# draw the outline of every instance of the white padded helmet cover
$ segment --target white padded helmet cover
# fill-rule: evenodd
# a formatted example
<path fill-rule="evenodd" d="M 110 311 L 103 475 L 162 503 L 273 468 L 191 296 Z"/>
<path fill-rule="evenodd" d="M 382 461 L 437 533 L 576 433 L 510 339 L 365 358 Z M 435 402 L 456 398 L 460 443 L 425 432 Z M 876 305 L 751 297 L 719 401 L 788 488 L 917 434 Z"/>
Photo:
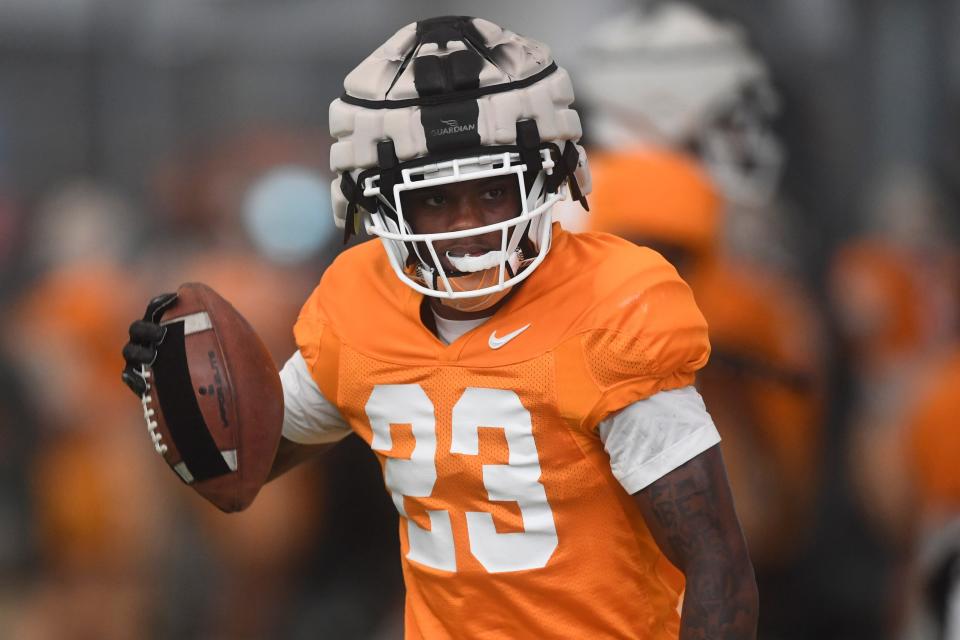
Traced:
<path fill-rule="evenodd" d="M 420 97 L 416 88 L 412 65 L 407 65 L 398 77 L 397 74 L 410 51 L 417 43 L 417 23 L 412 23 L 402 28 L 362 62 L 345 78 L 344 89 L 348 95 L 371 100 L 392 100 L 415 99 Z M 542 43 L 519 35 L 486 20 L 473 18 L 472 24 L 492 53 L 492 60 L 486 60 L 480 72 L 480 88 L 529 78 L 550 64 L 552 60 L 549 48 Z M 442 55 L 467 48 L 465 44 L 453 41 L 443 48 L 434 43 L 422 43 L 415 56 Z"/>
<path fill-rule="evenodd" d="M 496 93 L 478 98 L 480 113 L 477 126 L 482 145 L 502 145 L 515 143 L 517 121 L 523 119 L 536 119 L 542 141 L 578 140 L 583 133 L 578 113 L 569 107 L 573 100 L 572 84 L 566 71 L 559 67 L 555 72 L 534 85 L 501 93 Z M 396 109 L 371 109 L 346 103 L 338 98 L 331 103 L 329 113 L 330 133 L 339 140 L 331 148 L 331 170 L 338 172 L 369 168 L 377 164 L 377 142 L 388 138 L 393 140 L 398 159 L 402 161 L 421 157 L 428 153 L 424 129 L 421 122 L 419 105 Z"/>
<path fill-rule="evenodd" d="M 784 150 L 769 124 L 779 111 L 779 99 L 770 80 L 768 68 L 758 53 L 750 45 L 746 34 L 739 24 L 714 17 L 692 3 L 673 0 L 640 6 L 594 28 L 587 36 L 583 57 L 591 69 L 579 85 L 581 95 L 591 106 L 589 127 L 594 144 L 602 148 L 626 148 L 649 144 L 693 149 L 731 204 L 752 208 L 765 207 L 776 193 L 784 160 Z"/>
<path fill-rule="evenodd" d="M 344 81 L 345 94 L 331 103 L 329 113 L 330 133 L 338 140 L 331 146 L 331 169 L 338 174 L 331 187 L 335 221 L 342 229 L 346 217 L 347 201 L 341 192 L 339 176 L 346 172 L 355 176 L 361 171 L 378 165 L 377 144 L 385 139 L 392 140 L 397 158 L 401 163 L 431 154 L 422 110 L 437 102 L 436 96 L 419 96 L 414 70 L 416 59 L 426 57 L 445 57 L 468 48 L 464 42 L 453 40 L 441 46 L 434 42 L 420 42 L 415 22 L 401 29 L 350 73 Z M 470 21 L 486 47 L 489 57 L 483 56 L 479 70 L 477 91 L 464 91 L 465 101 L 477 103 L 476 123 L 449 119 L 441 119 L 442 127 L 468 129 L 479 138 L 479 146 L 516 145 L 516 127 L 519 120 L 536 120 L 541 142 L 555 142 L 562 148 L 565 141 L 577 142 L 582 134 L 580 118 L 570 106 L 574 99 L 571 81 L 566 71 L 556 66 L 547 46 L 481 19 L 462 18 Z M 582 184 L 589 184 L 589 178 L 579 171 Z"/>
<path fill-rule="evenodd" d="M 715 114 L 737 100 L 743 87 L 750 85 L 769 85 L 768 71 L 764 62 L 747 44 L 746 36 L 738 25 L 712 18 L 701 9 L 686 2 L 666 2 L 650 8 L 641 6 L 596 27 L 587 34 L 584 55 L 593 70 L 582 79 L 581 93 L 593 107 L 590 131 L 600 145 L 613 147 L 640 142 L 676 144 L 687 140 Z M 775 98 L 770 90 L 771 109 L 776 109 Z"/>

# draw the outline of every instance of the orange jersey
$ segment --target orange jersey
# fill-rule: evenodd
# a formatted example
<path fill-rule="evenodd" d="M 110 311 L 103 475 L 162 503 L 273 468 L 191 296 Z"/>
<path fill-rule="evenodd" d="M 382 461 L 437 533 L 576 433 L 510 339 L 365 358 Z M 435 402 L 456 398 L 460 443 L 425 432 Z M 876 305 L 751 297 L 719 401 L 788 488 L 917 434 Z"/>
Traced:
<path fill-rule="evenodd" d="M 960 473 L 957 469 L 957 463 L 960 458 L 960 431 L 957 427 L 957 416 L 960 411 L 960 398 L 957 393 L 960 383 L 960 347 L 954 347 L 953 351 L 932 366 L 920 386 L 912 415 L 908 416 L 905 432 L 905 453 L 922 508 L 932 512 L 943 511 L 950 512 L 960 509 Z"/>
<path fill-rule="evenodd" d="M 317 385 L 380 459 L 387 487 L 400 514 L 402 564 L 406 587 L 406 638 L 677 638 L 679 623 L 677 608 L 684 578 L 660 552 L 631 498 L 616 480 L 595 427 L 607 415 L 656 392 L 690 385 L 709 355 L 706 325 L 686 284 L 660 255 L 607 234 L 572 235 L 555 228 L 552 252 L 516 294 L 486 322 L 447 346 L 421 323 L 422 296 L 398 281 L 379 242 L 369 242 L 344 252 L 329 269 L 301 312 L 294 334 Z"/>

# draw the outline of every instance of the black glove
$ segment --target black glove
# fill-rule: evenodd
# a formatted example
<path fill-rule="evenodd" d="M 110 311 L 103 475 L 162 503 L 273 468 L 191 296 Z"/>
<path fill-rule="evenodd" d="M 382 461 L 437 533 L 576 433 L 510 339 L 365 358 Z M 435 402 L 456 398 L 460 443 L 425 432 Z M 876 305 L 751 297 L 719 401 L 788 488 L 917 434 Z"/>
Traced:
<path fill-rule="evenodd" d="M 123 354 L 126 364 L 122 374 L 122 381 L 139 397 L 147 391 L 148 385 L 142 373 L 142 367 L 151 365 L 157 357 L 157 347 L 162 341 L 166 332 L 165 328 L 158 324 L 164 311 L 175 303 L 177 299 L 177 293 L 163 293 L 150 300 L 142 320 L 135 321 L 130 325 L 129 332 L 130 339 L 123 349 Z"/>

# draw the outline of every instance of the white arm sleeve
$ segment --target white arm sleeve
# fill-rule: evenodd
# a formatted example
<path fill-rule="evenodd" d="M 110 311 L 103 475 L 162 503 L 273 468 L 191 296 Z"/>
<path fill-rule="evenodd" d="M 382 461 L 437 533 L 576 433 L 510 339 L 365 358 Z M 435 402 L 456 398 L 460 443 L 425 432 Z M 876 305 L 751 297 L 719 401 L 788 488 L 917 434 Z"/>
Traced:
<path fill-rule="evenodd" d="M 679 389 L 659 392 L 648 398 L 636 402 L 603 420 L 598 427 L 599 435 L 610 458 L 612 472 L 627 492 L 632 495 L 719 442 L 720 437 L 699 393 L 690 385 Z"/>
<path fill-rule="evenodd" d="M 280 372 L 285 407 L 282 434 L 284 438 L 300 444 L 319 444 L 339 441 L 351 433 L 351 429 L 336 407 L 325 398 L 310 373 L 301 353 L 297 351 L 286 363 Z"/>

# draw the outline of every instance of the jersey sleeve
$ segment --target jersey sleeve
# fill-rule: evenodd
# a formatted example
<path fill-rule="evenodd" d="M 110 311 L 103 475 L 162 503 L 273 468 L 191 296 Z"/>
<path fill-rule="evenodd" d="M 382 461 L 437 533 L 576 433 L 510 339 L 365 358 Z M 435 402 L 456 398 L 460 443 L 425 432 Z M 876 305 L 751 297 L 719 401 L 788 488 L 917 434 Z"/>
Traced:
<path fill-rule="evenodd" d="M 298 351 L 289 359 L 280 372 L 284 398 L 284 417 L 282 434 L 284 438 L 300 444 L 319 444 L 339 441 L 351 433 L 351 429 L 336 407 L 326 399 L 311 375 L 302 354 Z"/>
<path fill-rule="evenodd" d="M 338 401 L 339 386 L 340 342 L 329 324 L 323 305 L 323 281 L 302 307 L 293 329 L 298 349 L 281 371 L 285 400 L 291 403 L 285 411 L 284 436 L 293 441 L 304 444 L 314 444 L 339 440 L 350 432 L 349 424 L 343 417 Z"/>
<path fill-rule="evenodd" d="M 578 333 L 579 369 L 581 374 L 574 393 L 581 401 L 578 421 L 582 428 L 593 431 L 605 417 L 637 401 L 650 397 L 659 392 L 692 385 L 697 371 L 706 364 L 710 352 L 707 325 L 694 300 L 692 292 L 673 267 L 655 252 L 643 248 L 611 276 L 615 264 L 609 268 L 584 328 Z"/>
<path fill-rule="evenodd" d="M 629 494 L 636 493 L 719 442 L 720 436 L 698 392 L 691 385 L 677 389 L 659 392 L 645 399 L 637 401 L 604 419 L 598 426 L 598 433 L 609 456 L 612 473 Z"/>

